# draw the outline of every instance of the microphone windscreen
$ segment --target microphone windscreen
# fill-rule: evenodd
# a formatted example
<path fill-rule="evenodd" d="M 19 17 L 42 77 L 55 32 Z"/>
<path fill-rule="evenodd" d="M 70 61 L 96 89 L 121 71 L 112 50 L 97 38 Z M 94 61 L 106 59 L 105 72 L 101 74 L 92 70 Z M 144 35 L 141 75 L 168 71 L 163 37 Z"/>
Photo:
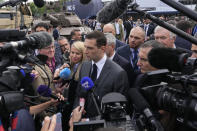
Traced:
<path fill-rule="evenodd" d="M 150 107 L 148 103 L 145 99 L 140 93 L 138 90 L 139 89 L 134 88 L 130 88 L 129 91 L 129 93 L 128 94 L 130 99 L 137 109 L 137 110 L 142 111 L 148 107 Z"/>
<path fill-rule="evenodd" d="M 27 36 L 27 39 L 32 39 L 33 38 L 35 42 L 36 43 L 32 46 L 35 46 L 37 49 L 41 49 L 45 47 L 50 46 L 53 40 L 52 41 L 52 37 L 49 33 L 45 32 L 35 32 Z"/>
<path fill-rule="evenodd" d="M 44 0 L 33 0 L 35 5 L 40 8 L 44 6 L 45 2 L 44 4 Z"/>
<path fill-rule="evenodd" d="M 51 89 L 49 88 L 47 88 L 49 87 L 45 85 L 41 85 L 37 88 L 37 92 L 42 96 L 46 97 L 50 97 L 52 93 Z"/>
<path fill-rule="evenodd" d="M 89 89 L 93 88 L 94 84 L 92 80 L 90 79 L 92 78 L 87 77 L 83 77 L 80 83 L 81 83 L 82 88 L 84 88 L 86 90 L 91 90 Z"/>
<path fill-rule="evenodd" d="M 71 70 L 69 68 L 65 68 L 60 72 L 60 76 L 59 74 L 60 78 L 61 78 L 65 80 L 68 80 L 70 78 L 71 74 Z"/>
<path fill-rule="evenodd" d="M 129 3 L 130 2 L 133 0 L 116 0 L 112 2 L 105 5 L 97 14 L 97 20 L 101 23 L 106 24 L 110 22 L 118 17 L 123 14 L 125 10 L 126 10 Z"/>
<path fill-rule="evenodd" d="M 188 52 L 185 52 L 187 51 L 181 49 L 167 48 L 155 48 L 151 50 L 148 55 L 148 60 L 151 65 L 156 68 L 161 69 L 167 69 L 171 71 L 175 71 L 180 72 L 182 69 L 185 63 L 186 57 L 184 56 L 187 56 Z"/>
<path fill-rule="evenodd" d="M 92 0 L 80 0 L 80 3 L 83 4 L 87 4 Z"/>

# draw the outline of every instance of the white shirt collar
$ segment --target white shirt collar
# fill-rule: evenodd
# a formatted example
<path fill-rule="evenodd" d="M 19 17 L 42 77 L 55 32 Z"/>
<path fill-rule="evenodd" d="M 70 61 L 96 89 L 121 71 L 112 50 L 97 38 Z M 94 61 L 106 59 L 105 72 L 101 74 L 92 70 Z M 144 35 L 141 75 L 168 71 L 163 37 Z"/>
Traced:
<path fill-rule="evenodd" d="M 113 60 L 114 57 L 116 52 L 114 51 L 113 55 L 110 57 L 108 58 L 111 60 Z"/>
<path fill-rule="evenodd" d="M 96 64 L 97 68 L 97 80 L 98 78 L 99 77 L 103 67 L 107 59 L 107 57 L 105 53 L 102 59 L 101 59 L 97 62 L 95 63 L 93 60 L 92 62 L 92 66 L 94 63 Z"/>

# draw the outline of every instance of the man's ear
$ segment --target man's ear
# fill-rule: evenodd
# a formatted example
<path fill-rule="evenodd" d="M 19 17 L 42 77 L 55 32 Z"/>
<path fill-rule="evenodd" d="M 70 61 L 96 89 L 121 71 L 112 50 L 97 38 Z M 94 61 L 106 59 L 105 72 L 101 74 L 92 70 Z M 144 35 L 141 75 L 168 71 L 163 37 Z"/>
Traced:
<path fill-rule="evenodd" d="M 111 44 L 112 48 L 115 49 L 115 44 Z"/>
<path fill-rule="evenodd" d="M 106 46 L 108 45 L 104 46 L 99 47 L 104 51 L 106 50 Z"/>

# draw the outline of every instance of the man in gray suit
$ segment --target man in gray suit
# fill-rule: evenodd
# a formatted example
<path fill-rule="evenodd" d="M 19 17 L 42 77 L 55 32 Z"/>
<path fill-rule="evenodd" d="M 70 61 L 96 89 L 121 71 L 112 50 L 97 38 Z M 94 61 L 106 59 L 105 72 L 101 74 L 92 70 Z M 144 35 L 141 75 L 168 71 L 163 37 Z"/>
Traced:
<path fill-rule="evenodd" d="M 87 57 L 90 61 L 84 62 L 82 65 L 79 77 L 80 82 L 82 78 L 86 76 L 90 76 L 92 80 L 93 80 L 95 85 L 93 89 L 96 96 L 97 96 L 98 100 L 98 105 L 101 101 L 103 96 L 111 92 L 118 92 L 124 94 L 127 90 L 129 86 L 128 81 L 127 75 L 126 73 L 120 66 L 109 59 L 107 57 L 105 53 L 106 43 L 106 39 L 103 33 L 98 31 L 94 31 L 90 33 L 86 36 L 84 47 L 86 48 L 85 53 Z M 85 104 L 86 117 L 90 118 L 98 115 L 95 105 L 92 98 L 91 97 L 90 92 L 86 92 L 83 88 L 82 89 L 80 84 L 79 84 L 77 89 L 75 102 L 75 106 L 79 104 L 79 99 L 81 95 L 85 92 L 86 93 Z M 96 69 L 96 74 L 95 72 Z"/>

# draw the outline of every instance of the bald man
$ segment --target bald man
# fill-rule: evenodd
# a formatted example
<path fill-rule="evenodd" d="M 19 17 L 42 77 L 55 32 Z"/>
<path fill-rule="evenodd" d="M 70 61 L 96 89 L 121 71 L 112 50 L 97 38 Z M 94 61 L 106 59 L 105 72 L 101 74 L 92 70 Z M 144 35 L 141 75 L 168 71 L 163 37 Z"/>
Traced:
<path fill-rule="evenodd" d="M 125 58 L 129 61 L 130 61 L 135 72 L 139 72 L 139 67 L 137 65 L 138 57 L 139 49 L 138 49 L 140 45 L 144 43 L 145 39 L 145 33 L 143 29 L 141 27 L 137 26 L 137 27 L 132 28 L 130 32 L 128 42 L 129 44 L 118 48 L 117 51 L 117 53 L 121 56 Z"/>
<path fill-rule="evenodd" d="M 112 33 L 115 37 L 116 35 L 116 33 L 114 25 L 110 23 L 106 24 L 103 26 L 103 33 Z M 116 42 L 115 46 L 116 44 L 115 50 L 119 47 L 126 45 L 126 44 L 117 39 L 116 38 Z"/>

